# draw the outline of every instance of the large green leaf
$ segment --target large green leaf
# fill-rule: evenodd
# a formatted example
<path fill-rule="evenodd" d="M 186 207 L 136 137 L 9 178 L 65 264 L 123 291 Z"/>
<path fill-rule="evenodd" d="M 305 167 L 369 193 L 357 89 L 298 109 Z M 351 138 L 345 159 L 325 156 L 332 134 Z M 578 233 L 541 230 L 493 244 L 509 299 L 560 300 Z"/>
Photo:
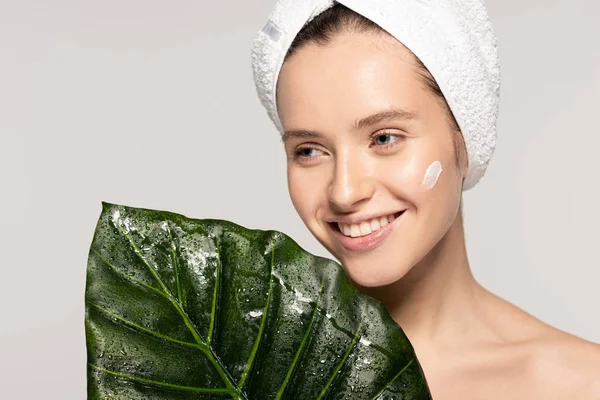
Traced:
<path fill-rule="evenodd" d="M 228 221 L 211 219 L 200 220 L 169 212 L 130 207 L 102 202 L 103 209 L 96 228 L 89 255 L 87 270 L 85 327 L 88 356 L 88 399 L 431 399 L 421 367 L 406 336 L 379 302 L 357 291 L 348 281 L 340 265 L 333 261 L 309 254 L 281 232 L 248 229 Z"/>

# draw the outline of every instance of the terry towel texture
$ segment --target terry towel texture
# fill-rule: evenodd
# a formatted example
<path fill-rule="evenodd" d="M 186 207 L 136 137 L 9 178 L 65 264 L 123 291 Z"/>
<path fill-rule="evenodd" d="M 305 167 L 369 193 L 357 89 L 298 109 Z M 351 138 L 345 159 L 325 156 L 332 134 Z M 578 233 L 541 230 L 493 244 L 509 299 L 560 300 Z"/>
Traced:
<path fill-rule="evenodd" d="M 469 160 L 469 168 L 462 190 L 467 190 L 476 185 L 484 174 L 495 149 L 500 88 L 500 70 L 496 38 L 485 7 L 481 0 L 341 0 L 336 2 L 329 0 L 278 0 L 263 29 L 259 31 L 253 43 L 251 56 L 255 84 L 259 98 L 280 134 L 284 133 L 277 113 L 275 91 L 278 77 L 284 58 L 291 43 L 303 26 L 319 14 L 337 3 L 342 4 L 374 22 L 401 42 L 417 56 L 429 70 L 441 89 L 463 133 Z"/>

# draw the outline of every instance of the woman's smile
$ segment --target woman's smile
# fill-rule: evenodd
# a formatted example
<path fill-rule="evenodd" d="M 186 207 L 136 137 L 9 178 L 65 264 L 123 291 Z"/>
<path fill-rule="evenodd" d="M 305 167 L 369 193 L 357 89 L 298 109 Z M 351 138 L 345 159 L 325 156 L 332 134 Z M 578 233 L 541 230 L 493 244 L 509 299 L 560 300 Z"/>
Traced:
<path fill-rule="evenodd" d="M 335 222 L 329 222 L 328 225 L 334 236 L 342 245 L 346 249 L 353 252 L 363 252 L 368 251 L 383 244 L 384 242 L 402 221 L 405 210 L 393 214 L 364 221 L 359 224 L 346 224 Z"/>

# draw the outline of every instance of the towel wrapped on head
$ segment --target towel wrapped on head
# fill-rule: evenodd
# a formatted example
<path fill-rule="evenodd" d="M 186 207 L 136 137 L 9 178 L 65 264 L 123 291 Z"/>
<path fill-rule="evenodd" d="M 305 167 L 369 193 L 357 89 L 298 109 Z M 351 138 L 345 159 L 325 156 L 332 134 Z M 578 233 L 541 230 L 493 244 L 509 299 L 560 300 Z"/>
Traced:
<path fill-rule="evenodd" d="M 484 174 L 495 149 L 500 87 L 500 71 L 496 38 L 482 0 L 278 0 L 273 9 L 264 28 L 258 32 L 252 47 L 252 64 L 255 84 L 260 100 L 279 132 L 283 133 L 276 106 L 276 89 L 278 76 L 288 49 L 298 32 L 315 17 L 335 4 L 340 3 L 374 22 L 401 42 L 421 60 L 438 84 L 463 134 L 468 156 L 469 166 L 462 190 L 467 190 L 476 185 Z"/>

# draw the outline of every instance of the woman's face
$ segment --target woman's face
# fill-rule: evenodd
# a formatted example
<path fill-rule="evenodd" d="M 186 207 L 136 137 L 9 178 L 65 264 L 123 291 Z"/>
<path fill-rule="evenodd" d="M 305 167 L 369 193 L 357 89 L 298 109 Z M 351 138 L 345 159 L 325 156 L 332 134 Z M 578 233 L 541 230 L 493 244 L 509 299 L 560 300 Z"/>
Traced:
<path fill-rule="evenodd" d="M 310 231 L 342 264 L 350 278 L 359 285 L 370 287 L 385 285 L 399 280 L 437 244 L 456 220 L 461 199 L 463 173 L 456 164 L 451 128 L 444 107 L 419 78 L 412 54 L 394 38 L 386 34 L 360 33 L 343 33 L 326 46 L 307 44 L 286 61 L 281 70 L 278 83 L 278 111 L 285 133 L 288 186 L 293 205 Z"/>

